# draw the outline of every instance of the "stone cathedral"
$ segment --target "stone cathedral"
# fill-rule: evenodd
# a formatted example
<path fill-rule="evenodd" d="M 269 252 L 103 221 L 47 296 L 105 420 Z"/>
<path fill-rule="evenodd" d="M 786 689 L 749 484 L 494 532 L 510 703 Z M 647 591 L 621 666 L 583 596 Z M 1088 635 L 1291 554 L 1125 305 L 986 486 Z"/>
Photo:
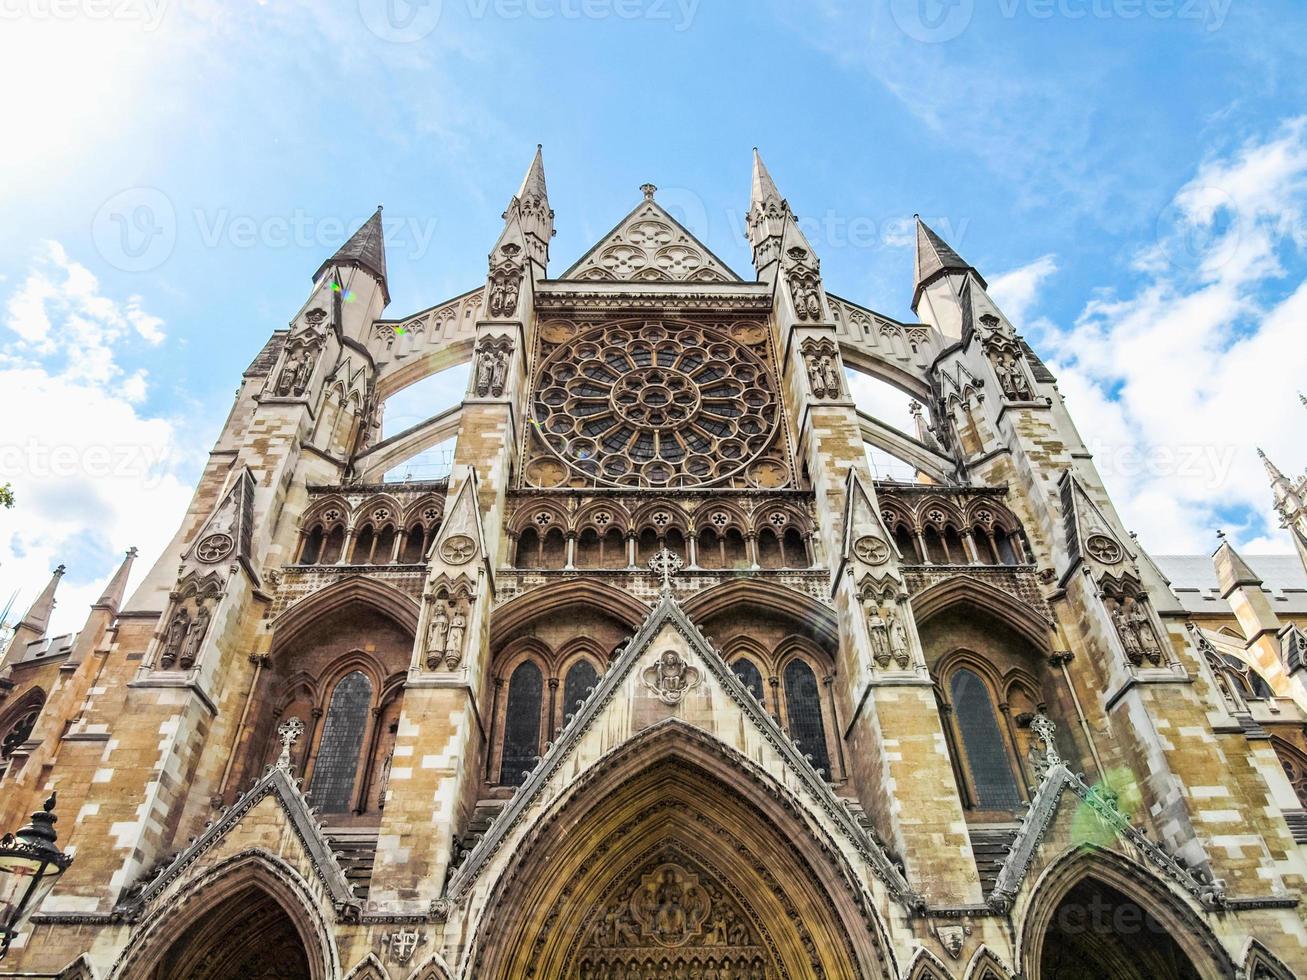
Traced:
<path fill-rule="evenodd" d="M 1222 540 L 1211 557 L 1151 556 L 1121 522 L 1047 367 L 991 298 L 983 275 L 919 220 L 910 323 L 832 293 L 787 201 L 755 155 L 746 230 L 755 268 L 747 278 L 728 267 L 661 206 L 652 184 L 615 228 L 565 271 L 550 262 L 554 220 L 539 152 L 503 217 L 484 283 L 422 311 L 392 316 L 380 212 L 317 269 L 305 304 L 252 358 L 181 527 L 130 597 L 131 551 L 76 635 L 46 635 L 60 569 L 18 625 L 0 670 L 0 830 L 13 831 L 54 791 L 59 842 L 74 860 L 0 963 L 0 976 L 150 980 L 1285 980 L 1307 975 L 1307 481 L 1265 466 L 1297 556 L 1244 558 Z M 462 403 L 383 438 L 384 403 L 406 387 L 458 364 L 471 364 Z M 901 390 L 917 422 L 908 433 L 856 408 L 845 372 L 861 372 Z M 406 460 L 454 440 L 447 479 L 386 481 Z M 904 461 L 912 477 L 877 479 L 868 445 Z"/>

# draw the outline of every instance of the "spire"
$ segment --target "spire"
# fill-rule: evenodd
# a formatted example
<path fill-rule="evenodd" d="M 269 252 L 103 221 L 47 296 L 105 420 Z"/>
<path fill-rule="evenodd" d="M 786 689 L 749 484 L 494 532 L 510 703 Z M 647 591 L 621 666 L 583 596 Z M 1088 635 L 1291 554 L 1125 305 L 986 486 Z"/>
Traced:
<path fill-rule="evenodd" d="M 758 148 L 753 147 L 753 166 L 751 192 L 751 211 L 760 207 L 767 202 L 773 201 L 784 203 L 778 190 L 760 155 Z"/>
<path fill-rule="evenodd" d="M 915 285 L 913 301 L 913 309 L 918 305 L 921 294 L 928 285 L 947 273 L 972 273 L 984 289 L 988 287 L 983 277 L 921 219 L 920 215 L 915 215 L 916 229 L 916 248 L 914 262 L 914 273 Z"/>
<path fill-rule="evenodd" d="M 1256 450 L 1271 480 L 1273 486 L 1278 489 L 1282 483 L 1287 488 L 1291 486 L 1288 480 L 1262 449 L 1259 446 Z"/>
<path fill-rule="evenodd" d="M 335 254 L 320 267 L 313 278 L 316 283 L 330 266 L 350 266 L 364 269 L 379 281 L 387 303 L 389 302 L 383 225 L 382 220 L 382 206 L 378 205 L 374 213 Z"/>
<path fill-rule="evenodd" d="M 764 267 L 780 259 L 782 242 L 785 238 L 787 225 L 794 216 L 787 201 L 783 198 L 755 147 L 753 151 L 753 165 L 751 187 L 750 206 L 745 218 L 745 234 L 753 249 L 753 264 L 760 274 Z M 806 251 L 812 251 L 805 241 Z"/>
<path fill-rule="evenodd" d="M 123 560 L 119 567 L 107 584 L 103 593 L 95 605 L 112 609 L 116 611 L 120 606 L 125 596 L 125 589 L 133 562 L 138 553 L 136 547 L 131 547 L 127 551 Z"/>
<path fill-rule="evenodd" d="M 536 152 L 523 180 L 516 197 L 520 200 L 525 200 L 532 197 L 547 198 L 547 189 L 543 167 L 542 144 L 537 144 Z"/>
<path fill-rule="evenodd" d="M 1236 588 L 1243 586 L 1261 588 L 1262 580 L 1251 568 L 1233 547 L 1223 531 L 1217 531 L 1221 542 L 1213 556 L 1213 560 L 1222 594 L 1227 596 Z"/>
<path fill-rule="evenodd" d="M 54 571 L 50 580 L 42 592 L 33 603 L 15 629 L 27 628 L 39 637 L 44 635 L 48 627 L 50 618 L 55 605 L 55 592 L 62 577 L 65 573 L 65 566 L 61 563 Z"/>
<path fill-rule="evenodd" d="M 535 154 L 516 195 L 512 197 L 503 215 L 505 227 L 496 246 L 491 252 L 493 264 L 502 245 L 512 244 L 526 251 L 526 257 L 538 265 L 540 274 L 544 275 L 547 268 L 549 245 L 555 233 L 553 221 L 554 213 L 549 204 L 543 162 L 542 145 L 538 144 Z"/>

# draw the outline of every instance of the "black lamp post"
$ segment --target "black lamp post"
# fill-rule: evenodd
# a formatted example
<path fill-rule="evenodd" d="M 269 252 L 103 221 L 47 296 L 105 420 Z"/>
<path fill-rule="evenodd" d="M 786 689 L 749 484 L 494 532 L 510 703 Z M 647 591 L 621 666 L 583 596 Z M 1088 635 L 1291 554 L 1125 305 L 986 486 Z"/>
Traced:
<path fill-rule="evenodd" d="M 0 959 L 4 958 L 15 935 L 28 921 L 72 861 L 72 856 L 62 853 L 55 844 L 56 836 L 53 826 L 57 819 L 53 812 L 57 797 L 52 793 L 41 811 L 32 814 L 30 823 L 15 834 L 5 834 L 0 840 Z"/>

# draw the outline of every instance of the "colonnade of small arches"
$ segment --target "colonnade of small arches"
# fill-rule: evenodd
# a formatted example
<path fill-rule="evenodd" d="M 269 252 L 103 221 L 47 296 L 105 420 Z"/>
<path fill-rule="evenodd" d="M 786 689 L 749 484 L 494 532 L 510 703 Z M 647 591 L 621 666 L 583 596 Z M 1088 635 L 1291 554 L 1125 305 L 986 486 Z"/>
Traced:
<path fill-rule="evenodd" d="M 313 505 L 301 523 L 301 539 L 294 563 L 300 565 L 360 565 L 423 564 L 434 541 L 443 517 L 444 500 L 429 494 L 405 506 L 391 495 L 379 494 L 352 508 L 341 498 L 330 498 Z"/>
<path fill-rule="evenodd" d="M 927 496 L 914 500 L 888 493 L 881 493 L 882 518 L 906 564 L 1016 566 L 1030 563 L 1032 552 L 1019 522 L 1007 508 L 991 497 L 978 497 L 961 506 L 941 496 Z"/>
<path fill-rule="evenodd" d="M 556 505 L 532 501 L 532 506 L 520 508 L 508 530 L 512 542 L 511 565 L 525 569 L 624 569 L 641 567 L 663 547 L 682 557 L 689 569 L 802 569 L 812 567 L 816 561 L 812 523 L 801 510 L 783 502 L 765 504 L 749 514 L 731 504 L 711 500 L 689 515 L 682 508 L 666 503 L 650 504 L 633 513 L 612 502 L 593 503 L 572 516 Z"/>

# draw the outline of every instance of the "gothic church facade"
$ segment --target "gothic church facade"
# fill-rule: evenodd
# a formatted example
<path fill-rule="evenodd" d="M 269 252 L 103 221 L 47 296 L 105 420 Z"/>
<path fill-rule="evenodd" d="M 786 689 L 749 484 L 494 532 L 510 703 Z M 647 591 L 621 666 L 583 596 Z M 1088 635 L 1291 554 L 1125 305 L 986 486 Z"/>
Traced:
<path fill-rule="evenodd" d="M 651 185 L 629 215 L 565 272 L 550 266 L 554 220 L 539 152 L 505 214 L 483 285 L 413 315 L 391 316 L 380 213 L 319 268 L 305 304 L 252 360 L 177 535 L 129 598 L 131 552 L 75 636 L 46 636 L 59 571 L 17 628 L 0 670 L 0 830 L 15 830 L 52 790 L 70 867 L 0 966 L 0 975 L 127 980 L 1098 980 L 1287 980 L 1307 974 L 1303 895 L 1307 836 L 1307 568 L 1307 484 L 1265 464 L 1301 560 L 1246 560 L 1224 541 L 1210 561 L 1150 556 L 1122 524 L 1048 369 L 990 297 L 984 277 L 919 221 L 911 324 L 832 293 L 789 205 L 756 155 L 747 224 L 754 274 L 740 277 L 662 208 Z M 384 439 L 379 421 L 387 398 L 436 372 L 470 361 L 467 395 L 458 406 Z M 916 431 L 903 432 L 856 408 L 845 370 L 867 373 L 915 400 Z M 447 480 L 383 481 L 403 460 L 454 439 Z M 874 479 L 868 444 L 911 464 L 914 480 Z"/>

